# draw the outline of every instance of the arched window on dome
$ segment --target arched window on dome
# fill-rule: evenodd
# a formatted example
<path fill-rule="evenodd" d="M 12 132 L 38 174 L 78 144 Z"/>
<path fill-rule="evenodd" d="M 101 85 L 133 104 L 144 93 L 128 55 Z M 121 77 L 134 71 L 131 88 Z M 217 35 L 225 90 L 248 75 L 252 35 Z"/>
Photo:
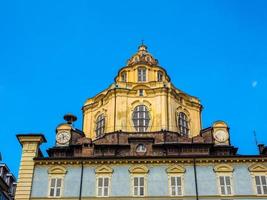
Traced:
<path fill-rule="evenodd" d="M 126 72 L 122 72 L 121 75 L 121 80 L 122 82 L 126 82 L 127 80 L 127 76 Z"/>
<path fill-rule="evenodd" d="M 185 113 L 181 112 L 178 115 L 178 121 L 177 123 L 179 124 L 177 124 L 179 128 L 179 131 L 180 135 L 184 136 L 188 136 L 189 132 L 189 127 L 188 118 Z"/>
<path fill-rule="evenodd" d="M 163 73 L 160 71 L 157 72 L 157 76 L 158 82 L 164 81 L 163 80 Z"/>
<path fill-rule="evenodd" d="M 146 80 L 146 68 L 145 67 L 141 67 L 139 68 L 138 69 L 138 82 L 145 82 Z"/>
<path fill-rule="evenodd" d="M 95 129 L 96 133 L 96 137 L 97 137 L 101 136 L 104 132 L 105 128 L 105 119 L 104 114 L 102 114 L 98 116 L 96 122 L 96 131 Z"/>
<path fill-rule="evenodd" d="M 148 128 L 150 119 L 149 114 L 148 108 L 144 105 L 138 105 L 140 106 L 136 106 L 133 112 L 132 118 L 134 126 L 136 130 L 136 131 L 141 132 L 145 132 L 147 129 Z"/>

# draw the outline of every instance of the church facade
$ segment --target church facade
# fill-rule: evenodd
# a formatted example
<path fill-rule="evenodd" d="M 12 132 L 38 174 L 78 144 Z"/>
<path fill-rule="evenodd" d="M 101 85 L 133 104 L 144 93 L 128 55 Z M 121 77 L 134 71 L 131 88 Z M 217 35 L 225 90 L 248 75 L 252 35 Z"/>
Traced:
<path fill-rule="evenodd" d="M 43 134 L 19 134 L 17 137 L 22 147 L 22 155 L 15 199 L 21 200 L 32 199 L 38 200 L 51 199 L 119 199 L 123 200 L 134 199 L 182 199 L 186 200 L 231 199 L 242 199 L 246 200 L 267 199 L 267 147 L 259 145 L 259 155 L 241 155 L 237 153 L 238 149 L 231 145 L 229 127 L 225 121 L 216 121 L 209 127 L 202 128 L 201 116 L 202 106 L 198 98 L 187 94 L 174 86 L 167 72 L 149 52 L 145 45 L 140 45 L 137 51 L 128 61 L 125 67 L 120 69 L 113 84 L 103 91 L 86 101 L 82 108 L 83 114 L 83 126 L 81 131 L 72 124 L 78 119 L 70 114 L 63 116 L 66 122 L 57 126 L 55 137 L 55 145 L 47 150 L 48 156 L 44 156 L 39 147 L 46 140 Z"/>

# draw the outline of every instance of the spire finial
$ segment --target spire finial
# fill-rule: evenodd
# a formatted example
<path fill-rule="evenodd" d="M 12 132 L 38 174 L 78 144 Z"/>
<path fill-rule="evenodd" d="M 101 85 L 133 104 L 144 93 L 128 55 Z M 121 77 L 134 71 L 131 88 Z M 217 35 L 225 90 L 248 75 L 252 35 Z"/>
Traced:
<path fill-rule="evenodd" d="M 138 48 L 139 51 L 147 51 L 147 47 L 144 43 L 144 41 L 142 38 L 141 43 L 141 44 Z"/>

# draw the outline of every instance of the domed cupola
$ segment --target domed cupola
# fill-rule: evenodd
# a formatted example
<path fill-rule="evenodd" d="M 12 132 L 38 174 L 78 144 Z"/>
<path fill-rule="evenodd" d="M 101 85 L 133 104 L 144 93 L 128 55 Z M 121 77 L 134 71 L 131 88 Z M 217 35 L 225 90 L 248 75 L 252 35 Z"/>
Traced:
<path fill-rule="evenodd" d="M 147 46 L 146 46 L 143 44 L 138 47 L 138 52 L 135 54 L 128 60 L 127 65 L 128 66 L 132 66 L 138 64 L 143 64 L 151 66 L 157 66 L 158 64 L 158 60 L 153 57 L 147 50 Z"/>

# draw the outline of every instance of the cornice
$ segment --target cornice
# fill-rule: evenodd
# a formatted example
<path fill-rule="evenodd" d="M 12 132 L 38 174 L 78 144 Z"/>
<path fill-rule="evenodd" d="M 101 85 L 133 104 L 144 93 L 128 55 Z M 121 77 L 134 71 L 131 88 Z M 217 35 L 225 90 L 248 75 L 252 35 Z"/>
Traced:
<path fill-rule="evenodd" d="M 59 158 L 34 158 L 35 164 L 42 165 L 54 165 L 69 164 L 74 165 L 85 164 L 120 164 L 118 165 L 125 164 L 193 164 L 194 160 L 198 164 L 211 164 L 226 163 L 230 164 L 245 163 L 262 163 L 267 162 L 267 156 L 263 157 L 264 156 L 246 156 L 224 157 L 226 156 L 218 157 L 200 157 L 196 156 L 195 158 L 191 157 L 176 157 L 167 156 L 164 158 L 157 158 L 153 157 L 139 158 L 128 157 L 124 158 L 113 158 L 115 157 L 107 158 L 91 158 L 87 157 Z"/>

